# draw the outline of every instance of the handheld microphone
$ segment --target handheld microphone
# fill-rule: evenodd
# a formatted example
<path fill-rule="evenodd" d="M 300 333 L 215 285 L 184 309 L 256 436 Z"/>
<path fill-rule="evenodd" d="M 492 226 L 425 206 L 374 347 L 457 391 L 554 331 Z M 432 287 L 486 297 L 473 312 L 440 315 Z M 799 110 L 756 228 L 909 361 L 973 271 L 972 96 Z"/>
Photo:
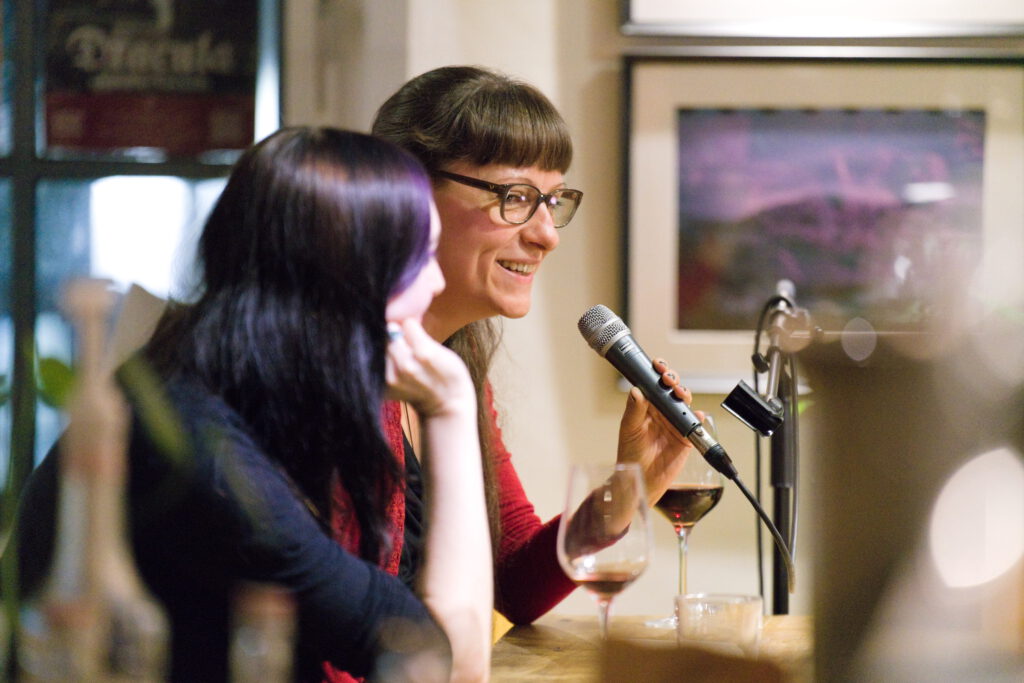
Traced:
<path fill-rule="evenodd" d="M 639 388 L 650 403 L 684 436 L 693 444 L 711 466 L 735 483 L 753 507 L 772 535 L 786 566 L 790 594 L 795 590 L 795 572 L 792 553 L 777 528 L 758 501 L 742 482 L 737 470 L 723 448 L 703 427 L 683 401 L 674 397 L 672 389 L 661 384 L 661 376 L 654 370 L 652 362 L 632 336 L 631 332 L 621 319 L 605 306 L 597 305 L 585 312 L 578 322 L 578 328 L 589 345 L 616 368 L 630 383 Z"/>
<path fill-rule="evenodd" d="M 673 395 L 671 387 L 665 387 L 661 382 L 661 375 L 654 370 L 652 362 L 633 337 L 630 330 L 617 315 L 603 305 L 596 305 L 585 312 L 578 322 L 579 331 L 587 342 L 596 352 L 607 360 L 633 385 L 640 389 L 649 402 L 670 422 L 675 429 L 692 443 L 712 467 L 731 480 L 736 480 L 737 471 L 723 447 L 712 437 L 684 402 Z"/>

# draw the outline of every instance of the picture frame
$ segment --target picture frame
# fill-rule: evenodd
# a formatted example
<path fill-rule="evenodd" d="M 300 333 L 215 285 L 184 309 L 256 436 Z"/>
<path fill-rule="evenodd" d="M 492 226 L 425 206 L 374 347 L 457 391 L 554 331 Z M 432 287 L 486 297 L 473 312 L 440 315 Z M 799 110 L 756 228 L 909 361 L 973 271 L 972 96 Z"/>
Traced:
<path fill-rule="evenodd" d="M 747 113 L 746 126 L 757 121 L 760 112 L 789 112 L 799 122 L 799 112 L 847 112 L 856 121 L 872 119 L 858 112 L 939 113 L 969 113 L 968 120 L 983 120 L 980 170 L 961 160 L 951 163 L 971 184 L 957 190 L 966 196 L 977 193 L 969 207 L 967 244 L 977 244 L 977 288 L 991 298 L 1024 291 L 1020 262 L 1024 254 L 1024 70 L 1024 58 L 982 51 L 942 50 L 853 53 L 845 59 L 722 52 L 711 54 L 676 49 L 637 51 L 624 56 L 623 178 L 624 194 L 623 266 L 625 299 L 622 317 L 635 335 L 655 354 L 669 358 L 695 393 L 727 394 L 739 379 L 750 378 L 758 307 L 775 294 L 772 274 L 761 276 L 760 284 L 747 290 L 749 325 L 747 329 L 687 326 L 681 310 L 681 263 L 688 253 L 705 254 L 704 246 L 682 242 L 681 182 L 680 111 Z M 726 272 L 740 264 L 752 283 L 759 279 L 747 259 L 722 265 Z M 727 203 L 750 194 L 741 188 L 718 188 Z M 802 306 L 803 283 L 796 281 L 796 303 Z"/>
<path fill-rule="evenodd" d="M 620 0 L 620 32 L 630 36 L 665 36 L 715 38 L 814 39 L 856 39 L 1004 37 L 1024 35 L 1024 5 L 1016 0 L 986 0 L 981 3 L 938 3 L 933 0 L 840 0 L 824 3 L 807 0 L 782 0 L 756 7 L 738 0 L 722 0 L 712 3 L 686 3 L 675 0 Z"/>

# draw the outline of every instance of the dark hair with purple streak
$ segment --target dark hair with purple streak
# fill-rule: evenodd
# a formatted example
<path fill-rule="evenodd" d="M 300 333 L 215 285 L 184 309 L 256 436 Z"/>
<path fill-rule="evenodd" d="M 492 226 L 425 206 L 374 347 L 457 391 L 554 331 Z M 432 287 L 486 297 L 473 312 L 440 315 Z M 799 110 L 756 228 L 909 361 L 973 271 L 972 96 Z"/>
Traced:
<path fill-rule="evenodd" d="M 323 525 L 329 525 L 332 478 L 337 474 L 350 497 L 362 531 L 360 554 L 375 563 L 389 547 L 386 506 L 403 477 L 380 427 L 387 339 L 385 311 L 389 298 L 409 285 L 429 258 L 431 182 L 419 161 L 396 145 L 364 134 L 327 128 L 304 127 L 282 129 L 250 148 L 237 162 L 203 229 L 197 252 L 202 278 L 196 303 L 171 307 L 146 350 L 159 372 L 167 378 L 179 373 L 199 379 L 243 418 L 267 454 L 281 464 L 313 507 Z"/>

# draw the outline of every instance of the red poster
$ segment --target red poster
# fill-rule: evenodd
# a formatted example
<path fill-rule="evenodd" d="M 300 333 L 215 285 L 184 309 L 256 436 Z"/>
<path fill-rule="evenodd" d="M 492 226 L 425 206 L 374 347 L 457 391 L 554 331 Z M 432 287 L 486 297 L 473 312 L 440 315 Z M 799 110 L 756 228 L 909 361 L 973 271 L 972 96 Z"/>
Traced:
<path fill-rule="evenodd" d="M 49 152 L 129 153 L 193 158 L 208 152 L 243 149 L 253 141 L 258 8 L 255 0 L 51 0 L 47 20 L 47 40 L 45 100 L 46 141 Z"/>

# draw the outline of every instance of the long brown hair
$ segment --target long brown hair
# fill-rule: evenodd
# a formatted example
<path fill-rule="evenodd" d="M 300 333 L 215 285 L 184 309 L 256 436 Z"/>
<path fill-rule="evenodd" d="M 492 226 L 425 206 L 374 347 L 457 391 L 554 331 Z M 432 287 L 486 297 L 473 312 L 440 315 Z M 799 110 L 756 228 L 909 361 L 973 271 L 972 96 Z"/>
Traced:
<path fill-rule="evenodd" d="M 572 159 L 572 144 L 567 125 L 548 98 L 532 85 L 503 74 L 476 66 L 446 66 L 424 73 L 408 81 L 379 108 L 371 131 L 413 153 L 432 175 L 454 161 L 465 161 L 475 165 L 502 164 L 513 166 L 537 166 L 545 170 L 567 171 Z M 501 337 L 500 327 L 494 319 L 481 319 L 461 328 L 445 341 L 466 363 L 475 384 L 478 402 L 478 421 L 491 529 L 495 551 L 499 547 L 500 529 L 496 484 L 493 473 L 493 450 L 489 404 L 486 396 L 487 376 Z"/>

